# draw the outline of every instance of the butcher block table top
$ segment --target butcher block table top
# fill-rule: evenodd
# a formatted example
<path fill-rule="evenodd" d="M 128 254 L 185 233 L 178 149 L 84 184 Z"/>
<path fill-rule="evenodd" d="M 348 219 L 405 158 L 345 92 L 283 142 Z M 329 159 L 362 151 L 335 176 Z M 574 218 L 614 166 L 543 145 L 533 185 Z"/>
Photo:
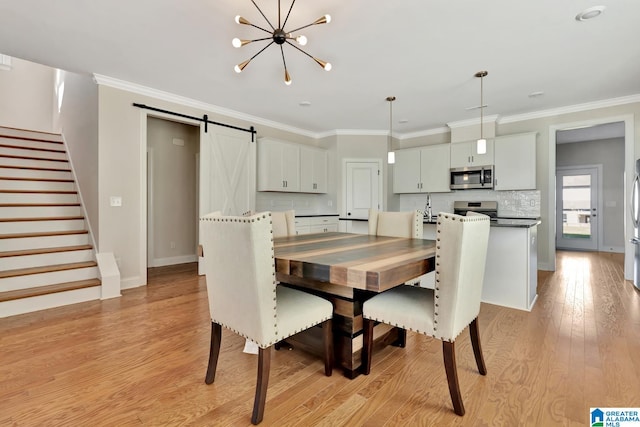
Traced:
<path fill-rule="evenodd" d="M 293 277 L 312 283 L 324 283 L 377 292 L 384 291 L 434 270 L 435 241 L 431 240 L 379 236 L 336 232 L 323 233 L 299 235 L 287 237 L 274 238 L 274 247 L 276 262 L 276 273 L 279 278 Z"/>

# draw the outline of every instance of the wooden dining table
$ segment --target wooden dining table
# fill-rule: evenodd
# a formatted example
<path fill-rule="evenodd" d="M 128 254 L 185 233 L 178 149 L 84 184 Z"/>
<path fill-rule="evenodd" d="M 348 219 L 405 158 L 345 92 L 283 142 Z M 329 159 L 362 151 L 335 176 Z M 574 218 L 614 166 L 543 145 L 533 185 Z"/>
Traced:
<path fill-rule="evenodd" d="M 335 358 L 347 377 L 354 378 L 360 373 L 363 331 L 362 304 L 370 297 L 434 270 L 436 242 L 432 240 L 379 236 L 335 232 L 274 238 L 276 277 L 283 285 L 298 288 L 321 296 L 331 301 L 334 307 L 333 323 Z M 292 346 L 322 355 L 322 336 L 320 328 L 313 328 L 287 339 Z M 385 324 L 379 324 L 374 327 L 374 348 L 391 344 L 404 345 L 403 331 Z"/>

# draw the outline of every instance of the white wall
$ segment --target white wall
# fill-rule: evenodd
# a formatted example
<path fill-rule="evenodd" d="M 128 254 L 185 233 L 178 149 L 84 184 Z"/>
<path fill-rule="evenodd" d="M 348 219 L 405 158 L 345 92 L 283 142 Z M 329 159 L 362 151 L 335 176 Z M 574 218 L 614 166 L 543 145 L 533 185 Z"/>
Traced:
<path fill-rule="evenodd" d="M 12 70 L 0 70 L 0 126 L 48 132 L 53 132 L 54 69 L 17 58 L 12 58 Z"/>
<path fill-rule="evenodd" d="M 91 231 L 98 250 L 99 246 L 98 209 L 98 87 L 91 76 L 57 70 L 53 70 L 54 74 L 58 75 L 55 91 L 59 90 L 60 85 L 64 82 L 64 91 L 59 112 L 57 99 L 54 100 L 53 119 L 54 130 L 63 134 L 68 150 L 69 158 L 76 176 L 78 188 L 87 214 L 86 220 Z"/>

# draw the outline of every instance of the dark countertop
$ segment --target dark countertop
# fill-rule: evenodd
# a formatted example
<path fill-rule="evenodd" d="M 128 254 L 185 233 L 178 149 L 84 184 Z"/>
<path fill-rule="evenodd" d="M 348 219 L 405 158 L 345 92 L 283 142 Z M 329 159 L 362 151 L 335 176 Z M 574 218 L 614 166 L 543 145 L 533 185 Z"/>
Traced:
<path fill-rule="evenodd" d="M 541 219 L 521 218 L 500 218 L 490 222 L 491 227 L 502 227 L 525 228 L 530 228 L 538 225 L 541 223 Z M 348 218 L 340 217 L 339 220 L 348 221 L 362 221 L 367 222 L 367 219 L 352 218 Z M 422 221 L 425 224 L 430 224 L 435 225 L 436 221 L 435 217 L 431 221 L 427 220 Z"/>
<path fill-rule="evenodd" d="M 332 214 L 309 214 L 295 215 L 296 218 L 315 217 L 328 217 L 326 216 L 335 217 L 333 216 L 337 217 L 340 216 L 336 213 Z"/>

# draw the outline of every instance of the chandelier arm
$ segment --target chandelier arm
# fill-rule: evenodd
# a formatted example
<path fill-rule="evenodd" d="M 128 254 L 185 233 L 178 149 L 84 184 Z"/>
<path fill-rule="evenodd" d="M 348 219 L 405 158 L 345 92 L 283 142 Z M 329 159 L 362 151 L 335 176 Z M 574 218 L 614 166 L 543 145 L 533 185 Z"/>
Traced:
<path fill-rule="evenodd" d="M 251 26 L 260 30 L 266 33 L 271 34 L 273 32 L 266 29 L 251 23 L 247 24 L 245 24 Z"/>
<path fill-rule="evenodd" d="M 315 58 L 311 55 L 305 51 L 294 44 L 287 40 L 286 39 L 286 43 L 290 45 L 304 54 L 311 58 L 315 60 Z"/>
<path fill-rule="evenodd" d="M 289 32 L 289 33 L 293 33 L 302 29 L 304 29 L 314 25 L 316 25 L 314 21 L 313 23 L 308 24 L 292 30 L 290 31 Z"/>
<path fill-rule="evenodd" d="M 269 20 L 262 11 L 259 7 L 255 2 L 256 1 L 252 0 L 251 1 L 258 10 L 259 12 L 263 17 L 272 29 L 272 31 L 274 31 L 276 30 Z M 263 30 L 264 31 L 269 32 L 271 31 L 268 31 L 256 26 L 256 28 L 259 28 Z M 252 26 L 254 26 L 253 23 Z"/>
<path fill-rule="evenodd" d="M 285 27 L 291 12 L 295 3 L 295 0 L 293 0 L 290 7 L 283 24 L 281 28 L 283 28 Z"/>
<path fill-rule="evenodd" d="M 273 41 L 271 42 L 265 46 L 259 51 L 250 58 L 249 61 L 251 61 L 261 53 L 274 43 Z"/>

